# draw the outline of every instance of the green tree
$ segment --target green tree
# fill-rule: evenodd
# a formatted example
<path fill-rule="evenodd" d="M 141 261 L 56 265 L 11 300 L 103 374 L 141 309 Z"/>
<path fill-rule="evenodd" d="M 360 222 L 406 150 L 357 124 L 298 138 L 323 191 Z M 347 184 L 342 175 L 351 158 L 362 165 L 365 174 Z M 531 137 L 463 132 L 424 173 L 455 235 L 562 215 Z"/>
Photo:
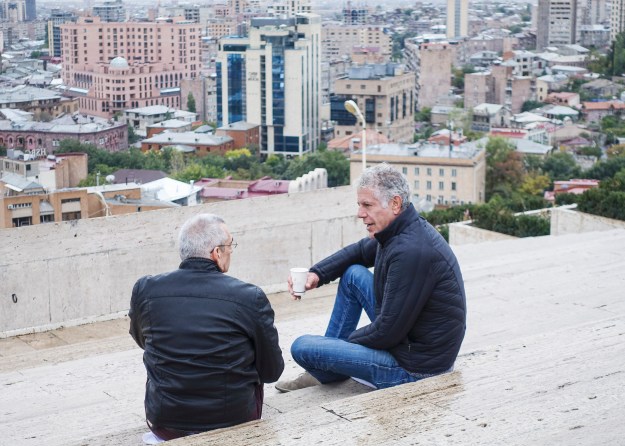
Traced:
<path fill-rule="evenodd" d="M 136 133 L 133 126 L 130 124 L 128 124 L 128 141 L 129 145 L 132 145 L 141 140 L 141 137 L 138 135 Z"/>
<path fill-rule="evenodd" d="M 194 97 L 192 93 L 190 91 L 187 97 L 187 108 L 189 112 L 196 113 L 196 102 Z"/>
<path fill-rule="evenodd" d="M 607 67 L 604 73 L 608 76 L 622 76 L 625 72 L 625 33 L 621 32 L 616 37 L 611 46 L 607 56 Z"/>
<path fill-rule="evenodd" d="M 528 100 L 524 102 L 523 101 L 521 112 L 525 112 L 533 110 L 544 106 L 545 104 L 539 101 L 532 100 Z"/>
<path fill-rule="evenodd" d="M 608 179 L 613 177 L 620 171 L 625 168 L 625 157 L 615 157 L 604 161 L 599 162 L 585 172 L 585 177 L 592 179 L 602 180 Z"/>
<path fill-rule="evenodd" d="M 430 123 L 431 121 L 431 113 L 432 109 L 429 107 L 423 107 L 420 111 L 415 114 L 415 121 L 422 122 L 426 122 Z"/>
<path fill-rule="evenodd" d="M 490 137 L 486 145 L 486 161 L 487 165 L 486 174 L 486 199 L 488 200 L 494 195 L 510 196 L 521 184 L 524 174 L 524 170 L 521 156 L 515 150 L 514 146 L 503 138 L 497 137 Z"/>
<path fill-rule="evenodd" d="M 326 168 L 328 175 L 328 186 L 332 187 L 348 185 L 350 180 L 349 175 L 349 160 L 341 153 L 336 151 L 326 150 L 324 151 L 319 151 L 296 158 L 291 160 L 288 167 L 284 173 L 283 179 L 287 179 L 292 180 L 309 172 L 317 168 Z"/>
<path fill-rule="evenodd" d="M 564 152 L 559 152 L 552 154 L 545 159 L 543 163 L 543 171 L 554 181 L 567 180 L 579 177 L 581 173 L 580 169 L 577 165 L 574 158 L 570 153 Z"/>
<path fill-rule="evenodd" d="M 530 195 L 538 195 L 542 196 L 545 190 L 549 188 L 551 182 L 548 175 L 542 175 L 535 172 L 526 174 L 524 178 L 519 190 L 522 193 Z"/>

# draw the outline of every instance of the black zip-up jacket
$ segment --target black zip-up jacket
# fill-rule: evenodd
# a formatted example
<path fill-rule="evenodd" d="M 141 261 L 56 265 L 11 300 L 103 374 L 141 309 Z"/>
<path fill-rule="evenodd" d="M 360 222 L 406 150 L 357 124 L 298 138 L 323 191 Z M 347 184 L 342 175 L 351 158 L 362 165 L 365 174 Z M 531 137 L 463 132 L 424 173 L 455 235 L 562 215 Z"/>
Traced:
<path fill-rule="evenodd" d="M 354 331 L 348 341 L 371 348 L 390 351 L 402 368 L 410 372 L 430 374 L 444 372 L 453 366 L 465 334 L 466 322 L 466 302 L 463 279 L 456 257 L 443 237 L 410 205 L 387 228 L 375 234 L 375 239 L 367 238 L 346 247 L 310 268 L 320 277 L 320 286 L 340 277 L 350 265 L 358 264 L 367 267 L 374 266 L 374 287 L 376 302 L 376 321 Z"/>
<path fill-rule="evenodd" d="M 274 313 L 266 296 L 260 288 L 223 274 L 212 260 L 201 258 L 191 258 L 182 262 L 178 270 L 160 275 L 143 277 L 137 281 L 133 289 L 130 308 L 130 334 L 144 351 L 143 359 L 147 372 L 145 403 L 146 417 L 152 423 L 158 426 L 192 432 L 198 432 L 235 425 L 248 421 L 256 409 L 255 398 L 255 386 L 276 381 L 283 371 L 284 363 L 274 322 Z"/>

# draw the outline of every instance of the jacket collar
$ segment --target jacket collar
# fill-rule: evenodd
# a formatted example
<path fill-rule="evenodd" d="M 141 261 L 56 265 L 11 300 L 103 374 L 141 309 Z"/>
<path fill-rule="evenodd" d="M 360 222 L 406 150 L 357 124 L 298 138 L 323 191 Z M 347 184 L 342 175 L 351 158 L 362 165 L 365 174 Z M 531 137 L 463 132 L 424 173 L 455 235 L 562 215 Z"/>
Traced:
<path fill-rule="evenodd" d="M 191 269 L 211 271 L 219 271 L 216 263 L 212 260 L 207 258 L 197 257 L 191 257 L 182 261 L 179 266 L 180 269 Z"/>
<path fill-rule="evenodd" d="M 411 202 L 408 207 L 402 212 L 384 229 L 374 235 L 378 242 L 383 245 L 394 236 L 402 232 L 410 224 L 418 219 L 419 215 Z"/>

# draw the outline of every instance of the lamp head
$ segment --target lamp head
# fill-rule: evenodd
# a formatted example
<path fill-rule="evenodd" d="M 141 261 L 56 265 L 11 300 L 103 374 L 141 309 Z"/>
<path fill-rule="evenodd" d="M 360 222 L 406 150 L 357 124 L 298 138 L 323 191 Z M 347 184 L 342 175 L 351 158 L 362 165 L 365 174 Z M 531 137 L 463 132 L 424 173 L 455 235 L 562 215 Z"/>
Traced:
<path fill-rule="evenodd" d="M 364 125 L 364 118 L 358 106 L 355 101 L 351 100 L 348 100 L 344 102 L 345 109 L 350 113 L 360 120 L 363 125 Z"/>

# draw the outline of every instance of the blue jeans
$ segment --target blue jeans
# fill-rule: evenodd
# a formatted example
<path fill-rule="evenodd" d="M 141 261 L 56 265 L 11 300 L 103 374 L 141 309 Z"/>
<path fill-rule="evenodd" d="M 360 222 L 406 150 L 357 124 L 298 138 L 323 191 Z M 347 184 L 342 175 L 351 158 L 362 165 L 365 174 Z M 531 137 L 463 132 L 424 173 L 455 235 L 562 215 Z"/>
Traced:
<path fill-rule="evenodd" d="M 325 336 L 304 335 L 296 339 L 292 345 L 291 352 L 293 359 L 313 376 L 322 383 L 341 381 L 352 377 L 367 381 L 379 389 L 415 381 L 430 376 L 411 373 L 401 368 L 393 356 L 387 351 L 373 349 L 346 341 L 357 326 L 363 309 L 371 321 L 375 321 L 375 298 L 373 288 L 373 275 L 366 267 L 355 265 L 348 268 L 340 280 L 334 306 Z"/>

